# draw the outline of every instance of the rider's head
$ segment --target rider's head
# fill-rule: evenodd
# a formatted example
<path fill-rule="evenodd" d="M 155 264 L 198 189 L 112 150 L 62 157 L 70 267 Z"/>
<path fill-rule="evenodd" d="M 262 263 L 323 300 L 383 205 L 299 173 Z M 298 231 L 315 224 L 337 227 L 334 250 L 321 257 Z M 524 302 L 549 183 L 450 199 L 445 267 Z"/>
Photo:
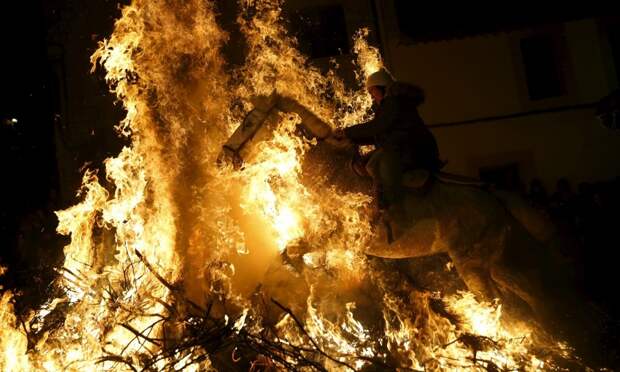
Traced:
<path fill-rule="evenodd" d="M 377 104 L 381 103 L 381 102 L 385 95 L 388 87 L 394 83 L 395 81 L 391 74 L 385 68 L 381 68 L 381 69 L 369 75 L 366 82 L 366 86 L 370 95 Z"/>

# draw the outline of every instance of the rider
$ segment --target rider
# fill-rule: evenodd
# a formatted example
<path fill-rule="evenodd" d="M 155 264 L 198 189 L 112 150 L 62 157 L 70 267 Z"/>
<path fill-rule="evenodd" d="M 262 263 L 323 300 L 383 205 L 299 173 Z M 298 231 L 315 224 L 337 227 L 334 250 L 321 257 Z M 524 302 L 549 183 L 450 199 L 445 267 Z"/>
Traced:
<path fill-rule="evenodd" d="M 418 86 L 396 81 L 386 69 L 383 68 L 367 77 L 366 87 L 377 108 L 373 120 L 346 128 L 335 133 L 336 138 L 346 137 L 356 145 L 375 145 L 375 150 L 354 162 L 354 168 L 359 173 L 372 177 L 375 191 L 376 206 L 380 216 L 386 209 L 397 209 L 403 197 L 403 173 L 408 170 L 424 170 L 430 173 L 438 171 L 441 167 L 437 143 L 432 133 L 425 125 L 418 112 L 417 107 L 424 102 L 424 93 Z"/>

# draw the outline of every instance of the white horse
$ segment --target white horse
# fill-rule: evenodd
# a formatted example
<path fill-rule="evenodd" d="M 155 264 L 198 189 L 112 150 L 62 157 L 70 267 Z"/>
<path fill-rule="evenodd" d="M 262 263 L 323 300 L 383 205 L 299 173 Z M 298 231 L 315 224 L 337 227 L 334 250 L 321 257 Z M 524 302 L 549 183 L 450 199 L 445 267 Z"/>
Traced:
<path fill-rule="evenodd" d="M 584 303 L 576 294 L 574 279 L 570 263 L 560 255 L 560 247 L 573 243 L 559 232 L 548 219 L 519 196 L 513 193 L 487 190 L 475 182 L 465 185 L 461 178 L 440 173 L 436 175 L 412 172 L 405 175 L 403 204 L 391 208 L 399 208 L 398 219 L 391 218 L 396 240 L 390 243 L 382 231 L 364 253 L 380 258 L 405 260 L 446 253 L 467 288 L 483 300 L 501 299 L 507 308 L 520 316 L 534 316 L 544 328 L 561 337 L 571 338 L 573 343 L 583 341 L 578 337 L 570 337 L 570 333 L 580 332 L 584 327 L 597 328 L 587 322 L 589 311 L 580 311 Z M 303 166 L 305 184 L 320 188 L 330 185 L 344 191 L 370 191 L 370 181 L 358 178 L 348 164 L 356 150 L 353 146 L 331 136 L 331 128 L 294 100 L 276 95 L 258 101 L 257 110 L 248 116 L 249 120 L 231 140 L 227 150 L 233 149 L 233 157 L 237 157 L 247 140 L 260 128 L 260 123 L 274 108 L 299 114 L 306 131 L 320 140 L 306 155 Z M 576 329 L 566 331 L 567 325 Z"/>

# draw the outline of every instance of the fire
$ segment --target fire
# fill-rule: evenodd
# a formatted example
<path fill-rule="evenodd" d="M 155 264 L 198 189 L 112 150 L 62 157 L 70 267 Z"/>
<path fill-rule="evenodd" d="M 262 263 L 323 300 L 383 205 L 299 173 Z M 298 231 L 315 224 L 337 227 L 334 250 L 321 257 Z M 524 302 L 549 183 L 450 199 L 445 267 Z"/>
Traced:
<path fill-rule="evenodd" d="M 4 292 L 0 298 L 0 325 L 1 329 L 0 348 L 0 367 L 4 370 L 18 370 L 22 365 L 27 365 L 28 359 L 26 355 L 27 347 L 27 339 L 23 333 L 19 331 L 19 325 L 13 312 L 12 299 L 13 295 L 9 292 Z M 0 266 L 0 275 L 3 275 L 6 269 Z"/>
<path fill-rule="evenodd" d="M 307 334 L 301 331 L 291 313 L 281 314 L 274 328 L 280 333 L 271 339 L 290 345 L 316 345 L 328 355 L 319 362 L 328 369 L 361 368 L 374 360 L 397 360 L 398 365 L 416 369 L 481 369 L 490 362 L 505 368 L 539 369 L 548 367 L 532 355 L 529 342 L 512 342 L 527 339 L 530 330 L 507 330 L 500 325 L 501 305 L 479 303 L 467 292 L 444 300 L 464 325 L 459 328 L 429 308 L 434 295 L 406 288 L 405 298 L 394 289 L 400 286 L 387 277 L 395 273 L 379 268 L 361 253 L 372 237 L 371 225 L 363 209 L 371 202 L 369 195 L 304 184 L 302 163 L 316 141 L 295 134 L 300 117 L 282 113 L 270 115 L 269 133 L 249 153 L 241 170 L 216 165 L 220 147 L 239 124 L 255 96 L 277 93 L 298 101 L 334 128 L 352 125 L 370 117 L 371 100 L 363 88 L 350 91 L 332 70 L 325 74 L 310 66 L 282 25 L 280 0 L 241 0 L 238 24 L 249 48 L 245 64 L 232 72 L 225 70 L 221 49 L 229 37 L 217 23 L 215 5 L 209 1 L 133 0 L 116 22 L 114 32 L 92 56 L 93 67 L 101 65 L 112 90 L 128 113 L 116 129 L 132 143 L 105 163 L 105 174 L 87 170 L 76 206 L 58 212 L 58 233 L 71 236 L 59 282 L 66 296 L 51 300 L 29 320 L 29 332 L 35 332 L 61 304 L 66 311 L 62 326 L 45 332 L 32 346 L 13 312 L 10 293 L 4 293 L 0 301 L 0 368 L 4 370 L 58 370 L 127 369 L 127 364 L 144 367 L 145 356 L 154 355 L 168 343 L 183 342 L 186 323 L 173 321 L 192 314 L 175 300 L 180 292 L 199 306 L 206 306 L 205 299 L 230 303 L 229 314 L 223 307 L 213 310 L 237 335 L 259 333 L 265 327 L 251 296 L 280 255 L 296 244 L 303 248 L 300 254 L 303 269 L 294 276 L 307 297 L 298 299 L 304 312 L 297 314 Z M 360 87 L 366 76 L 383 66 L 378 50 L 366 44 L 367 30 L 359 31 L 354 41 Z M 185 366 L 199 370 L 210 367 L 209 358 L 193 363 L 198 346 L 166 356 L 150 367 Z M 468 334 L 502 340 L 478 353 L 475 361 L 465 339 Z M 111 187 L 101 185 L 102 176 Z M 363 314 L 375 314 L 371 321 Z"/>
<path fill-rule="evenodd" d="M 286 120 L 280 132 L 276 133 L 272 141 L 259 145 L 256 152 L 240 175 L 240 181 L 244 183 L 241 208 L 249 214 L 257 210 L 267 219 L 274 230 L 276 244 L 279 251 L 283 251 L 290 242 L 304 236 L 304 229 L 299 211 L 306 209 L 307 220 L 320 213 L 309 202 L 309 197 L 308 193 L 299 181 L 300 167 L 300 158 L 303 154 L 304 144 L 292 134 L 296 121 L 292 120 Z"/>

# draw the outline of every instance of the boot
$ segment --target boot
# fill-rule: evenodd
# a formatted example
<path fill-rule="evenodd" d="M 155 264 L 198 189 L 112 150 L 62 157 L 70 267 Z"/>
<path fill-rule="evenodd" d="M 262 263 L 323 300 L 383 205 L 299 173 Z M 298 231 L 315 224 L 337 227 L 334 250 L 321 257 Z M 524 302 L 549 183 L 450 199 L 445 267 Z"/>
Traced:
<path fill-rule="evenodd" d="M 380 184 L 375 182 L 373 186 L 374 186 L 374 201 L 372 210 L 370 218 L 371 226 L 374 226 L 377 232 L 381 235 L 385 235 L 387 241 L 389 245 L 394 241 L 392 230 L 387 214 L 387 203 L 383 195 L 382 188 Z"/>
<path fill-rule="evenodd" d="M 396 203 L 392 205 L 384 211 L 383 216 L 383 222 L 386 227 L 387 231 L 388 243 L 392 244 L 392 242 L 397 240 L 403 235 L 407 228 L 411 225 L 410 220 L 402 202 L 400 203 Z"/>

